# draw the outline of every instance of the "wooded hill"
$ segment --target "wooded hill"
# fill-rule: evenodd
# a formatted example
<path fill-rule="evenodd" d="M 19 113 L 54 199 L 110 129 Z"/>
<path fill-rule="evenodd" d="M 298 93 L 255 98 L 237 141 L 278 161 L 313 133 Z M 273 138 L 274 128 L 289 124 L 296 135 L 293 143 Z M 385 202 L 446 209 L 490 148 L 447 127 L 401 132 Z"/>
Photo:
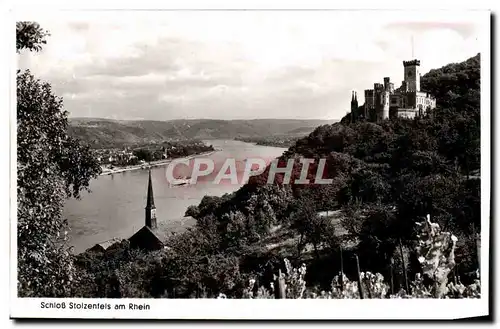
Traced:
<path fill-rule="evenodd" d="M 129 121 L 92 118 L 70 118 L 69 134 L 89 144 L 93 147 L 102 147 L 126 145 L 153 142 L 159 142 L 167 140 L 198 139 L 228 139 L 254 137 L 293 134 L 294 136 L 298 132 L 305 134 L 310 132 L 319 125 L 331 123 L 335 121 L 316 120 L 272 119 L 240 120 L 210 120 L 206 119 L 161 121 Z"/>

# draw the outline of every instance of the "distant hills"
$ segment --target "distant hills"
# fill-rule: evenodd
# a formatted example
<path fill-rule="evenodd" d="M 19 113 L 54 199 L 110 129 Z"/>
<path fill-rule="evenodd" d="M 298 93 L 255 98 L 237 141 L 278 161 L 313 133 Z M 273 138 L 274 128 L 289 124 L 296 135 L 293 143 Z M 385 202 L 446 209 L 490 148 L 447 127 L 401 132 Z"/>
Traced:
<path fill-rule="evenodd" d="M 334 123 L 338 120 L 309 120 L 285 119 L 226 120 L 197 119 L 187 120 L 157 121 L 144 120 L 140 121 L 116 120 L 97 118 L 70 118 L 69 134 L 94 147 L 106 147 L 171 140 L 194 139 L 228 139 L 284 135 L 304 135 L 310 133 L 318 126 Z"/>

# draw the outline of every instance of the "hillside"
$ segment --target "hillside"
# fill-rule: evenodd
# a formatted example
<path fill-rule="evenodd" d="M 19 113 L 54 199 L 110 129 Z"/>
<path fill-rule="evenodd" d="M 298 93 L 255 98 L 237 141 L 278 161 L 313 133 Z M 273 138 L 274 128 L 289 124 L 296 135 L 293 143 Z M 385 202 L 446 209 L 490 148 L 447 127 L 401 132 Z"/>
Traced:
<path fill-rule="evenodd" d="M 251 279 L 264 297 L 279 270 L 296 275 L 283 262 L 283 258 L 290 260 L 294 267 L 308 268 L 302 282 L 312 291 L 335 289 L 335 276 L 342 270 L 349 280 L 355 280 L 361 271 L 381 274 L 384 282 L 394 293 L 412 287 L 412 293 L 433 288 L 433 278 L 422 264 L 418 246 L 423 246 L 417 224 L 429 217 L 445 231 L 447 238 L 439 241 L 440 251 L 453 256 L 453 273 L 465 284 L 474 284 L 478 266 L 477 232 L 481 230 L 481 179 L 469 179 L 470 173 L 479 169 L 480 161 L 480 97 L 480 62 L 478 56 L 463 63 L 452 64 L 432 71 L 422 77 L 422 85 L 431 92 L 436 92 L 438 106 L 430 115 L 413 120 L 403 119 L 386 120 L 377 123 L 369 122 L 322 124 L 306 137 L 299 139 L 283 156 L 278 167 L 284 167 L 287 159 L 296 159 L 290 184 L 283 184 L 284 174 L 275 175 L 274 184 L 267 184 L 269 168 L 237 191 L 220 197 L 205 196 L 198 206 L 191 206 L 186 213 L 197 221 L 193 228 L 166 241 L 170 250 L 127 258 L 122 266 L 103 255 L 79 254 L 84 274 L 90 279 L 78 296 L 93 297 L 100 284 L 116 269 L 120 274 L 120 296 L 168 297 L 181 298 L 206 296 L 214 297 L 221 293 L 234 298 L 242 298 Z M 295 179 L 302 176 L 299 157 L 327 159 L 322 177 L 333 179 L 329 184 L 295 184 Z M 317 164 L 310 164 L 307 178 L 312 180 L 316 175 Z M 416 281 L 417 275 L 426 275 L 425 282 Z"/>
<path fill-rule="evenodd" d="M 431 93 L 437 98 L 437 107 L 451 107 L 455 108 L 459 111 L 464 110 L 470 110 L 470 108 L 477 108 L 480 92 L 480 54 L 477 55 L 462 62 L 449 64 L 440 68 L 431 70 L 421 78 L 421 89 Z"/>
<path fill-rule="evenodd" d="M 88 143 L 94 147 L 101 147 L 125 144 L 130 144 L 168 140 L 191 139 L 228 139 L 278 135 L 295 134 L 299 132 L 310 132 L 316 127 L 334 121 L 318 120 L 270 119 L 242 120 L 211 120 L 205 119 L 162 121 L 129 121 L 94 118 L 72 118 L 70 122 L 69 133 L 73 136 Z"/>

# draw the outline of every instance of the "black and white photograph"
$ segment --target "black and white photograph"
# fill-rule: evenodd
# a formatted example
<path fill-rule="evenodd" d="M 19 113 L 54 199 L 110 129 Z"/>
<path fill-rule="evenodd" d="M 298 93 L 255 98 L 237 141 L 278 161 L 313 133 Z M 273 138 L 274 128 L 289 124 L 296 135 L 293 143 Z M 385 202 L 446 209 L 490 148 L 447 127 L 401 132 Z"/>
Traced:
<path fill-rule="evenodd" d="M 11 273 L 12 317 L 71 318 L 229 319 L 285 319 L 310 318 L 333 319 L 368 318 L 427 319 L 488 316 L 490 262 L 490 11 L 294 10 L 111 10 L 107 11 L 66 11 L 14 16 L 16 46 L 12 51 L 11 150 Z"/>

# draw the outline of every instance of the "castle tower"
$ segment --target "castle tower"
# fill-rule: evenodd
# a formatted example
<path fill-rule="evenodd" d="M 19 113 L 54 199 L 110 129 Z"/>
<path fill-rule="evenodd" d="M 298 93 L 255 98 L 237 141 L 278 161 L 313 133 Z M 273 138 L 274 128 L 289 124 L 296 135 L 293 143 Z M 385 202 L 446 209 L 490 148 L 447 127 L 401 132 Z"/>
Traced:
<path fill-rule="evenodd" d="M 149 179 L 148 184 L 147 199 L 147 203 L 145 209 L 145 226 L 149 227 L 151 229 L 155 229 L 157 226 L 156 212 L 156 208 L 154 202 L 153 189 L 152 185 L 151 170 L 149 170 Z"/>
<path fill-rule="evenodd" d="M 389 117 L 389 111 L 390 91 L 388 90 L 384 90 L 382 93 L 382 107 L 381 116 L 382 120 L 388 119 Z"/>
<path fill-rule="evenodd" d="M 404 69 L 404 81 L 406 82 L 407 90 L 410 92 L 416 92 L 420 91 L 420 61 L 415 59 L 416 60 L 407 61 L 403 61 Z"/>
<path fill-rule="evenodd" d="M 351 122 L 354 122 L 358 117 L 358 105 L 357 96 L 355 91 L 352 92 L 351 105 Z"/>
<path fill-rule="evenodd" d="M 374 89 L 367 89 L 368 90 L 365 90 L 364 100 L 365 98 L 363 117 L 368 120 L 368 116 L 371 111 L 375 108 L 375 96 Z"/>
<path fill-rule="evenodd" d="M 390 88 L 390 77 L 384 77 L 384 90 L 389 90 Z"/>

